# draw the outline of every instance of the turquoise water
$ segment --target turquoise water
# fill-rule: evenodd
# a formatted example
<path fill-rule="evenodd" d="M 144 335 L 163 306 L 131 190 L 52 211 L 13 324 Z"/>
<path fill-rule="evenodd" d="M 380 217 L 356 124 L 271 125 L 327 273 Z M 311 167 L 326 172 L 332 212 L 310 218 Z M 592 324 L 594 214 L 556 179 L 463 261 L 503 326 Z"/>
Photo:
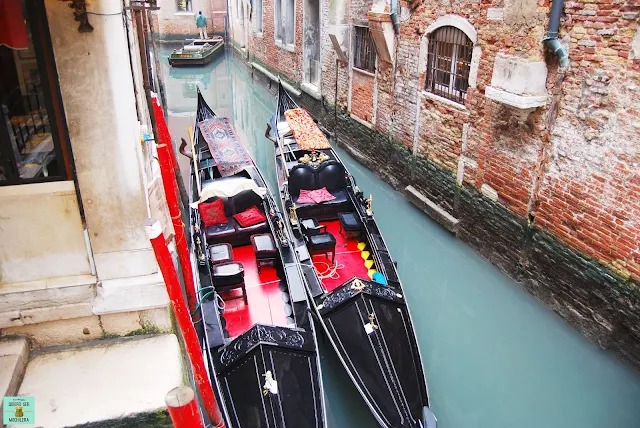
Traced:
<path fill-rule="evenodd" d="M 606 351 L 600 350 L 506 276 L 423 214 L 371 172 L 342 152 L 343 159 L 365 193 L 372 193 L 375 215 L 393 256 L 397 260 L 417 333 L 427 375 L 433 408 L 443 428 L 640 428 L 640 374 L 630 369 Z M 206 99 L 218 114 L 231 117 L 238 133 L 275 189 L 275 177 L 272 143 L 264 137 L 265 126 L 275 107 L 275 98 L 265 89 L 252 81 L 249 73 L 237 59 L 220 58 L 207 67 L 191 69 L 170 69 L 163 56 L 163 74 L 166 87 L 169 124 L 174 138 L 186 137 L 186 127 L 192 125 L 196 106 L 195 85 L 199 85 Z M 330 348 L 320 340 L 329 427 L 375 427 L 375 423 Z"/>

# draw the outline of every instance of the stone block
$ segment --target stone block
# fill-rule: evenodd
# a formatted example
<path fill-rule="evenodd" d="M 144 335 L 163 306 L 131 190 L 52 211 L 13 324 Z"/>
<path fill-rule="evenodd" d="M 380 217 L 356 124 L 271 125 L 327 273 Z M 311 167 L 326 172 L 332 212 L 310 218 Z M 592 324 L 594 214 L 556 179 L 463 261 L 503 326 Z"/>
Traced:
<path fill-rule="evenodd" d="M 141 339 L 129 339 L 114 341 L 104 341 L 97 346 L 85 347 L 38 355 L 29 362 L 18 394 L 38 397 L 37 422 L 40 427 L 64 427 L 118 419 L 132 415 L 154 412 L 165 408 L 164 398 L 167 392 L 183 382 L 183 362 L 179 344 L 175 335 L 170 334 Z"/>
<path fill-rule="evenodd" d="M 597 34 L 601 36 L 611 36 L 615 34 L 617 32 L 617 28 L 608 28 L 606 29 L 601 29 L 597 31 Z"/>
<path fill-rule="evenodd" d="M 81 303 L 65 305 L 59 305 L 40 308 L 21 310 L 20 312 L 20 316 L 24 324 L 36 324 L 50 321 L 54 321 L 66 319 L 86 317 L 93 315 L 91 303 L 85 302 L 87 303 Z"/>
<path fill-rule="evenodd" d="M 439 223 L 449 231 L 455 234 L 456 233 L 459 220 L 454 217 L 441 207 L 419 192 L 412 186 L 407 186 L 405 189 L 405 194 L 409 200 L 411 202 L 432 218 Z"/>
<path fill-rule="evenodd" d="M 491 83 L 492 87 L 517 95 L 546 95 L 546 86 L 547 68 L 545 62 L 530 62 L 525 59 L 500 53 L 495 58 Z"/>
<path fill-rule="evenodd" d="M 170 333 L 172 328 L 168 307 L 160 308 L 143 311 L 116 313 L 101 315 L 100 319 L 104 334 L 108 337 L 115 336 L 128 336 L 155 333 Z"/>
<path fill-rule="evenodd" d="M 486 197 L 490 200 L 494 202 L 498 202 L 498 195 L 497 191 L 490 186 L 485 183 L 481 185 L 480 191 L 482 195 Z"/>
<path fill-rule="evenodd" d="M 590 47 L 594 47 L 596 46 L 596 42 L 592 40 L 587 39 L 581 40 L 580 40 L 577 45 Z"/>
<path fill-rule="evenodd" d="M 488 8 L 487 11 L 487 20 L 492 21 L 503 21 L 504 17 L 504 9 L 502 8 Z"/>
<path fill-rule="evenodd" d="M 59 305 L 82 303 L 89 303 L 93 301 L 95 294 L 95 282 L 79 285 L 60 287 L 54 286 L 50 287 L 43 281 L 36 287 L 27 288 L 21 287 L 18 292 L 12 292 L 2 293 L 2 297 L 0 300 L 0 312 L 41 308 Z"/>
<path fill-rule="evenodd" d="M 169 302 L 168 297 L 162 276 L 158 274 L 118 280 L 103 281 L 98 289 L 96 298 L 93 307 L 93 313 L 97 315 L 102 315 L 112 313 L 136 311 L 157 308 L 166 307 Z"/>
<path fill-rule="evenodd" d="M 15 395 L 18 389 L 20 381 L 26 365 L 26 361 L 23 360 L 20 355 L 12 354 L 13 355 L 0 356 L 0 393 L 3 396 L 11 396 Z M 2 403 L 0 403 L 0 412 L 3 408 Z"/>
<path fill-rule="evenodd" d="M 48 322 L 37 324 L 32 324 L 8 328 L 3 329 L 3 334 L 12 335 L 10 334 L 24 335 L 30 339 L 35 348 L 43 347 L 75 344 L 102 338 L 104 334 L 100 325 L 99 317 L 95 316 L 88 317 L 78 318 Z"/>
<path fill-rule="evenodd" d="M 17 392 L 28 361 L 29 353 L 29 344 L 25 337 L 7 337 L 0 341 L 0 393 L 3 397 L 15 395 Z M 0 401 L 0 414 L 2 411 L 2 404 Z"/>
<path fill-rule="evenodd" d="M 15 327 L 22 326 L 24 324 L 20 316 L 20 311 L 6 311 L 4 312 L 0 312 L 0 328 Z"/>
<path fill-rule="evenodd" d="M 540 95 L 536 96 L 528 95 L 518 95 L 502 90 L 489 86 L 485 87 L 485 96 L 488 98 L 500 103 L 523 110 L 535 108 L 543 106 L 547 104 L 549 100 L 547 95 Z"/>

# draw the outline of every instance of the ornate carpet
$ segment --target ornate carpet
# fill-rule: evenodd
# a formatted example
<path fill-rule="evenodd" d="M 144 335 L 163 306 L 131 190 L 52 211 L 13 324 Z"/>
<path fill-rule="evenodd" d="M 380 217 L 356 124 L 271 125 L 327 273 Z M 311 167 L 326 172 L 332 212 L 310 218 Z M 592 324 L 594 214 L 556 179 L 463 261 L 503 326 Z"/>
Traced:
<path fill-rule="evenodd" d="M 252 162 L 251 158 L 244 146 L 240 141 L 228 118 L 213 118 L 198 123 L 201 132 L 207 143 L 218 169 L 223 177 L 230 176 L 242 171 L 247 166 L 251 166 Z"/>
<path fill-rule="evenodd" d="M 306 110 L 299 108 L 285 111 L 284 115 L 298 145 L 302 150 L 323 149 L 329 149 L 330 146 L 325 136 L 315 123 Z"/>

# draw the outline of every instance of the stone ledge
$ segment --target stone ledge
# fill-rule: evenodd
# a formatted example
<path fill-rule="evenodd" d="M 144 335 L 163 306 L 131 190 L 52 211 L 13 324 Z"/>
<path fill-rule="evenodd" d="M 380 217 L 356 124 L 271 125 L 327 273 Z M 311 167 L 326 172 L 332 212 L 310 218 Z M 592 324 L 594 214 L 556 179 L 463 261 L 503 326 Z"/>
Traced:
<path fill-rule="evenodd" d="M 319 89 L 314 85 L 310 83 L 306 82 L 305 82 L 300 85 L 302 91 L 304 92 L 313 98 L 320 101 L 321 99 L 321 95 Z"/>
<path fill-rule="evenodd" d="M 489 86 L 485 87 L 485 96 L 488 98 L 500 103 L 523 110 L 536 108 L 547 105 L 550 98 L 546 95 L 519 95 L 511 93 Z"/>
<path fill-rule="evenodd" d="M 29 345 L 25 337 L 14 336 L 4 339 L 0 341 L 0 393 L 3 396 L 13 396 L 17 392 L 28 361 L 29 353 Z M 2 412 L 2 402 L 0 402 L 0 412 Z"/>
<path fill-rule="evenodd" d="M 273 81 L 277 82 L 279 77 L 274 74 L 261 65 L 255 62 L 248 62 L 251 67 L 256 69 L 263 74 Z M 301 97 L 301 91 L 295 88 L 284 80 L 281 80 L 283 87 L 290 93 L 297 97 Z"/>
<path fill-rule="evenodd" d="M 165 408 L 164 398 L 167 392 L 176 386 L 183 384 L 183 360 L 179 344 L 175 334 L 148 337 L 105 341 L 97 346 L 86 346 L 55 352 L 41 354 L 33 358 L 27 366 L 19 394 L 35 396 L 39 403 L 37 419 L 38 426 L 56 428 L 122 418 L 133 415 L 157 411 Z"/>
<path fill-rule="evenodd" d="M 432 218 L 452 233 L 456 234 L 459 220 L 454 217 L 441 207 L 419 192 L 411 185 L 405 188 L 405 194 L 409 201 L 415 205 Z"/>
<path fill-rule="evenodd" d="M 92 304 L 88 302 L 82 303 L 52 306 L 8 312 L 3 312 L 0 316 L 0 328 L 14 327 L 33 324 L 37 324 L 45 322 L 85 317 L 92 315 Z"/>
<path fill-rule="evenodd" d="M 51 306 L 69 305 L 93 302 L 95 295 L 95 277 L 84 276 L 80 278 L 69 277 L 69 281 L 62 281 L 62 279 L 37 281 L 26 283 L 21 283 L 13 289 L 14 284 L 3 284 L 0 288 L 0 328 L 18 325 L 23 325 L 23 323 L 11 323 L 7 326 L 6 313 L 12 313 L 14 318 L 17 313 L 20 319 L 19 313 L 28 310 L 53 307 Z"/>
<path fill-rule="evenodd" d="M 96 277 L 92 275 L 80 275 L 76 276 L 60 277 L 49 278 L 42 280 L 31 281 L 15 283 L 0 283 L 0 295 L 19 293 L 49 289 L 62 288 L 88 285 L 92 285 L 96 283 Z"/>
<path fill-rule="evenodd" d="M 158 273 L 152 275 L 114 280 L 102 281 L 97 291 L 97 296 L 93 305 L 93 313 L 99 315 L 123 312 L 127 312 L 167 307 L 169 303 L 169 299 L 162 276 Z"/>

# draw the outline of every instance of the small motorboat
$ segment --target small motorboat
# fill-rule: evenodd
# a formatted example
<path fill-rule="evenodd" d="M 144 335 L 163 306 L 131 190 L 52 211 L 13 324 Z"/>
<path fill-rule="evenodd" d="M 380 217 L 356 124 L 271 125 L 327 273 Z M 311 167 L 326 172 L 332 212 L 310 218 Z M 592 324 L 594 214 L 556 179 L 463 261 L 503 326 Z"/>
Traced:
<path fill-rule="evenodd" d="M 325 428 L 326 424 L 322 379 L 315 332 L 303 275 L 277 203 L 269 191 L 263 177 L 237 136 L 228 119 L 216 116 L 198 90 L 198 103 L 193 147 L 189 156 L 192 160 L 190 180 L 190 212 L 193 262 L 199 303 L 193 314 L 195 326 L 201 336 L 212 382 L 227 427 L 278 427 Z"/>
<path fill-rule="evenodd" d="M 198 66 L 208 64 L 217 56 L 224 51 L 224 39 L 220 37 L 216 37 L 211 39 L 197 39 L 186 45 L 181 48 L 174 49 L 168 58 L 169 64 L 173 66 Z"/>
<path fill-rule="evenodd" d="M 430 408 L 429 394 L 413 324 L 401 282 L 394 262 L 373 216 L 371 196 L 367 200 L 323 133 L 306 111 L 300 108 L 280 84 L 276 112 L 267 127 L 266 136 L 276 144 L 275 158 L 280 197 L 286 222 L 305 276 L 307 289 L 315 314 L 347 372 L 381 427 L 436 428 L 437 420 Z"/>

